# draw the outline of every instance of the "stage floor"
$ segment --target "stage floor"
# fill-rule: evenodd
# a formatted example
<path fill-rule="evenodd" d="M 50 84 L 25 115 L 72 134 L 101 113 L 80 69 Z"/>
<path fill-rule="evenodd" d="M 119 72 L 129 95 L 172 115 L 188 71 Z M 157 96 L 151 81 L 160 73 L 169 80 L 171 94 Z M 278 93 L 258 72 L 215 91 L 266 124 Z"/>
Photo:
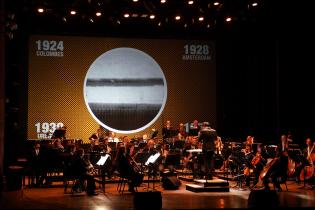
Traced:
<path fill-rule="evenodd" d="M 127 191 L 121 195 L 117 190 L 117 183 L 110 183 L 105 185 L 105 193 L 98 187 L 97 191 L 99 194 L 95 196 L 88 196 L 84 193 L 69 194 L 65 194 L 62 182 L 54 183 L 51 187 L 45 188 L 25 188 L 19 191 L 2 192 L 0 210 L 9 209 L 33 209 L 37 210 L 64 209 L 70 210 L 74 209 L 95 210 L 107 210 L 130 209 L 134 209 L 134 205 L 133 201 L 134 195 Z M 161 182 L 155 183 L 155 190 L 161 191 L 162 195 L 162 209 L 168 210 L 175 209 L 202 209 L 225 208 L 247 208 L 248 200 L 250 189 L 240 189 L 234 181 L 229 181 L 230 192 L 192 192 L 185 189 L 187 181 L 181 181 L 182 183 L 178 190 L 163 190 Z M 315 189 L 301 189 L 303 184 L 298 185 L 295 181 L 288 181 L 287 184 L 289 192 L 285 191 L 285 187 L 282 185 L 283 191 L 278 193 L 280 203 L 280 207 L 287 208 L 310 208 L 315 206 Z M 148 184 L 145 183 L 137 189 L 139 191 L 147 191 Z M 148 187 L 153 187 L 152 182 Z M 147 209 L 151 209 L 149 205 Z"/>

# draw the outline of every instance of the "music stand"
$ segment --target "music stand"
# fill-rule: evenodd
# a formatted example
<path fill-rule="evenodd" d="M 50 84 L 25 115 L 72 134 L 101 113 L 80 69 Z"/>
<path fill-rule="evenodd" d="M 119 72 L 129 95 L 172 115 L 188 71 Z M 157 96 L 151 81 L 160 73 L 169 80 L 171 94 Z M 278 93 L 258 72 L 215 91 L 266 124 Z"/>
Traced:
<path fill-rule="evenodd" d="M 110 156 L 109 154 L 105 154 L 105 156 L 101 156 L 99 160 L 97 161 L 96 165 L 100 166 L 104 166 L 106 162 Z"/>
<path fill-rule="evenodd" d="M 105 176 L 104 167 L 107 162 L 110 158 L 110 155 L 108 154 L 104 154 L 106 155 L 101 155 L 100 159 L 97 161 L 96 165 L 98 165 L 100 167 L 101 171 L 101 177 L 102 187 L 105 194 Z"/>
<path fill-rule="evenodd" d="M 156 170 L 155 165 L 157 162 L 157 161 L 161 156 L 162 155 L 158 152 L 154 154 L 149 157 L 145 163 L 146 166 L 149 167 L 148 174 L 148 188 L 147 188 L 149 191 L 150 175 L 150 171 L 152 171 L 153 179 L 152 177 L 153 186 L 152 190 L 155 190 L 155 184 Z"/>
<path fill-rule="evenodd" d="M 183 149 L 184 148 L 185 140 L 178 140 L 174 142 L 174 148 Z"/>
<path fill-rule="evenodd" d="M 189 136 L 198 136 L 199 130 L 201 129 L 197 128 L 190 128 L 189 131 Z"/>

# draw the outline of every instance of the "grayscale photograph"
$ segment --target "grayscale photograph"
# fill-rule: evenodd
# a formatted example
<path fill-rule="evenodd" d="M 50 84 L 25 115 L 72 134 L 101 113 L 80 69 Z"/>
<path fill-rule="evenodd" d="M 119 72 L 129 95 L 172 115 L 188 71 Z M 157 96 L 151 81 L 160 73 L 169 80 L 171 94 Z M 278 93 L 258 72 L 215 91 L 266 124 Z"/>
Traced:
<path fill-rule="evenodd" d="M 95 60 L 90 67 L 86 75 L 84 86 L 84 96 L 86 105 L 94 119 L 106 128 L 117 132 L 126 133 L 136 132 L 144 129 L 151 125 L 160 115 L 165 105 L 167 96 L 167 84 L 162 70 L 156 61 L 149 55 L 139 50 L 131 48 L 116 48 L 104 53 Z"/>

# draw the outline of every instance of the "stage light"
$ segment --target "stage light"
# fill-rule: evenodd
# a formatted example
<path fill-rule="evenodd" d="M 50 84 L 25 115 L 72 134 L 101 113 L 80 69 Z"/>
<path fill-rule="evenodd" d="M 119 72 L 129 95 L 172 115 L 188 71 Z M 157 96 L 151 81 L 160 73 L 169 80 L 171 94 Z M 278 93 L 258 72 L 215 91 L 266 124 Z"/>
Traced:
<path fill-rule="evenodd" d="M 159 2 L 163 3 L 166 3 L 166 0 L 162 0 Z"/>
<path fill-rule="evenodd" d="M 41 8 L 41 7 L 37 9 L 38 13 L 43 13 L 44 12 L 44 8 Z"/>
<path fill-rule="evenodd" d="M 138 0 L 133 0 L 133 2 L 138 2 Z"/>
<path fill-rule="evenodd" d="M 190 5 L 194 4 L 194 1 L 193 0 L 189 0 L 188 3 Z"/>
<path fill-rule="evenodd" d="M 155 15 L 150 15 L 149 19 L 150 18 L 151 19 L 155 19 Z"/>
<path fill-rule="evenodd" d="M 127 13 L 125 13 L 124 16 L 125 18 L 129 18 L 131 16 Z"/>
<path fill-rule="evenodd" d="M 227 17 L 225 20 L 227 21 L 225 22 L 231 22 L 232 20 L 232 18 L 231 17 Z"/>
<path fill-rule="evenodd" d="M 135 13 L 136 14 L 132 14 L 132 17 L 136 18 L 136 17 L 140 16 L 139 15 Z"/>
<path fill-rule="evenodd" d="M 221 3 L 218 2 L 214 2 L 214 5 L 217 6 Z"/>
<path fill-rule="evenodd" d="M 175 15 L 175 20 L 180 20 L 181 18 L 178 14 L 176 17 Z"/>
<path fill-rule="evenodd" d="M 75 15 L 76 13 L 76 11 L 75 10 L 71 10 L 70 13 L 71 15 Z"/>
<path fill-rule="evenodd" d="M 201 15 L 198 19 L 200 22 L 204 20 L 204 17 L 202 16 Z"/>
<path fill-rule="evenodd" d="M 259 4 L 257 2 L 253 2 L 252 5 L 254 7 L 255 7 Z"/>
<path fill-rule="evenodd" d="M 141 17 L 144 18 L 148 17 L 148 14 L 142 14 Z"/>
<path fill-rule="evenodd" d="M 207 24 L 207 28 L 210 28 L 210 24 Z"/>
<path fill-rule="evenodd" d="M 90 19 L 90 22 L 93 23 L 94 23 L 94 21 L 91 17 Z"/>
<path fill-rule="evenodd" d="M 101 12 L 96 12 L 96 16 L 100 17 L 102 14 Z"/>

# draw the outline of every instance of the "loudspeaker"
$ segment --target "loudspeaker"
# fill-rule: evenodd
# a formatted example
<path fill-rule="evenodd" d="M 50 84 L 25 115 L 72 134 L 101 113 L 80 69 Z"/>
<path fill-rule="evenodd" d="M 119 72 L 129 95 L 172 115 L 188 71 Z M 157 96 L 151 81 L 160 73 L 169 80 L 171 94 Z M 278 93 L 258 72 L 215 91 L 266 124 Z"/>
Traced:
<path fill-rule="evenodd" d="M 146 210 L 150 209 L 157 210 L 161 210 L 162 208 L 162 196 L 160 191 L 154 191 L 152 192 L 135 192 L 134 197 L 134 210 Z"/>
<path fill-rule="evenodd" d="M 169 190 L 177 190 L 181 184 L 180 180 L 175 176 L 167 176 L 169 177 L 164 177 L 162 180 L 162 185 L 164 189 Z"/>
<path fill-rule="evenodd" d="M 277 192 L 274 190 L 252 190 L 249 195 L 248 202 L 248 208 L 279 208 L 279 200 Z"/>

